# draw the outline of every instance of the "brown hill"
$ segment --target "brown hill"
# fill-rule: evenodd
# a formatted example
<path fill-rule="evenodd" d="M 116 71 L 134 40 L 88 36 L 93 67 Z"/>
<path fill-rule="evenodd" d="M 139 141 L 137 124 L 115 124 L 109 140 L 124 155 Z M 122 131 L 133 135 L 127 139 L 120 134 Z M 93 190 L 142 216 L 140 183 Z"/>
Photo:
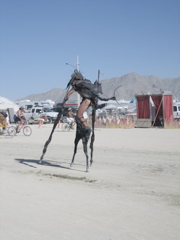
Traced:
<path fill-rule="evenodd" d="M 102 83 L 103 95 L 109 97 L 114 96 L 114 93 L 118 100 L 119 99 L 130 100 L 136 95 L 134 94 L 150 92 L 151 93 L 159 93 L 162 91 L 171 91 L 174 99 L 179 99 L 180 101 L 180 77 L 178 78 L 167 78 L 163 79 L 155 76 L 143 76 L 136 73 L 130 73 L 119 77 L 102 80 L 101 83 Z M 24 99 L 28 99 L 32 101 L 37 101 L 50 99 L 56 102 L 62 102 L 66 92 L 66 90 L 59 88 L 53 88 L 53 89 L 45 93 L 35 94 L 30 95 L 23 98 Z M 73 94 L 70 99 L 74 100 L 77 99 L 77 95 Z M 116 90 L 114 90 L 118 87 L 120 87 Z M 23 99 L 18 99 L 21 100 Z"/>
<path fill-rule="evenodd" d="M 123 75 L 125 76 L 110 79 L 106 79 L 102 81 L 101 81 L 103 88 L 103 93 L 110 97 L 114 95 L 114 91 L 117 87 L 121 85 L 122 86 L 116 90 L 115 94 L 118 99 L 123 99 L 128 100 L 134 97 L 136 95 L 134 94 L 150 92 L 151 93 L 159 93 L 162 91 L 171 91 L 175 100 L 176 98 L 180 99 L 180 77 L 178 78 L 167 78 L 163 79 L 155 76 L 143 76 L 136 73 L 130 73 L 126 75 Z"/>

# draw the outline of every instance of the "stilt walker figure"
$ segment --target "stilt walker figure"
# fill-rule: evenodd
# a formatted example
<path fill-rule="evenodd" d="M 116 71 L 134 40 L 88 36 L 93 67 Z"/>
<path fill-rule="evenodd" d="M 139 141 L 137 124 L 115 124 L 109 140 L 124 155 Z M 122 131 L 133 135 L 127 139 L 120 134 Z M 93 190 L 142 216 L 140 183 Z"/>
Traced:
<path fill-rule="evenodd" d="M 77 128 L 75 142 L 74 152 L 72 160 L 71 165 L 73 164 L 75 155 L 77 150 L 77 146 L 80 139 L 82 139 L 84 151 L 86 156 L 86 171 L 88 171 L 89 163 L 88 165 L 88 160 L 87 145 L 91 132 L 92 131 L 91 141 L 90 145 L 91 151 L 91 157 L 90 162 L 92 165 L 93 149 L 93 145 L 95 137 L 94 132 L 95 114 L 97 107 L 98 103 L 98 99 L 105 101 L 111 100 L 115 100 L 115 97 L 109 98 L 104 98 L 100 97 L 100 94 L 102 94 L 102 90 L 101 85 L 97 80 L 93 85 L 90 80 L 85 79 L 81 73 L 79 71 L 75 70 L 73 74 L 72 73 L 71 78 L 67 86 L 67 93 L 64 99 L 63 103 L 63 107 L 61 111 L 60 111 L 56 120 L 49 138 L 45 144 L 44 146 L 43 153 L 41 157 L 40 162 L 42 162 L 44 154 L 46 153 L 47 147 L 52 139 L 52 135 L 56 126 L 58 122 L 61 117 L 64 106 L 69 97 L 73 92 L 77 92 L 82 98 L 82 100 L 78 109 L 76 118 Z M 86 120 L 84 119 L 83 114 L 91 105 L 92 109 L 92 130 L 91 129 L 87 124 Z"/>

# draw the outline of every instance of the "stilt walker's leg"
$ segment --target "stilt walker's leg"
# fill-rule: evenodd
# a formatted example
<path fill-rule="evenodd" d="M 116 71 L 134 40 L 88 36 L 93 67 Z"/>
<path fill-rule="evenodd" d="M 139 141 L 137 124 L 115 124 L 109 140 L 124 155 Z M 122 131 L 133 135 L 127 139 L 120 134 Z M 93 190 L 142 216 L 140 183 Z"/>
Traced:
<path fill-rule="evenodd" d="M 76 131 L 76 137 L 74 143 L 74 152 L 70 166 L 72 166 L 73 165 L 75 156 L 77 152 L 77 147 L 78 143 L 81 138 L 81 137 L 78 133 L 78 131 Z M 78 125 L 77 126 L 78 128 Z"/>
<path fill-rule="evenodd" d="M 95 116 L 96 110 L 94 106 L 93 105 L 92 112 L 92 133 L 90 145 L 91 153 L 90 166 L 92 165 L 93 159 L 93 145 L 95 138 L 94 128 L 95 120 Z"/>
<path fill-rule="evenodd" d="M 52 136 L 55 129 L 61 117 L 62 113 L 61 109 L 58 114 L 57 118 L 54 123 L 53 128 L 50 134 L 49 138 L 46 142 L 43 149 L 42 155 L 41 155 L 39 163 L 41 164 L 43 160 L 43 158 L 47 150 L 47 148 L 52 139 Z"/>
<path fill-rule="evenodd" d="M 89 137 L 83 137 L 82 141 L 83 143 L 83 148 L 86 158 L 86 172 L 88 172 L 89 166 L 88 157 L 88 153 L 87 146 Z"/>

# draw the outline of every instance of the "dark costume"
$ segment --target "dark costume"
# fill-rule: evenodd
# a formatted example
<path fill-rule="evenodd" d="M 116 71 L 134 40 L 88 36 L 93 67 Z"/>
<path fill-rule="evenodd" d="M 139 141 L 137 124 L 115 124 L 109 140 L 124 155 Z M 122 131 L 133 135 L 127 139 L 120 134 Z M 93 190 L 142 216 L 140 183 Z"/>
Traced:
<path fill-rule="evenodd" d="M 92 82 L 90 80 L 86 79 L 83 78 L 82 73 L 81 75 L 76 69 L 74 74 L 72 74 L 71 79 L 68 84 L 67 86 L 67 90 L 70 86 L 70 85 L 80 94 L 82 98 L 86 98 L 90 99 L 93 104 L 97 104 L 97 101 L 98 99 L 106 101 L 110 100 L 114 100 L 115 99 L 114 97 L 110 98 L 103 98 L 99 95 L 102 94 L 102 88 L 100 83 L 96 81 L 95 81 L 93 85 Z"/>
<path fill-rule="evenodd" d="M 68 92 L 66 96 L 66 99 L 75 91 L 79 93 L 82 98 L 82 101 L 78 109 L 77 115 L 85 127 L 87 127 L 85 119 L 83 118 L 83 114 L 91 105 L 94 109 L 95 108 L 97 107 L 98 99 L 107 101 L 115 98 L 104 98 L 100 97 L 100 94 L 102 94 L 102 90 L 101 85 L 100 83 L 96 81 L 93 85 L 91 82 L 92 81 L 83 78 L 82 74 L 75 70 L 71 77 L 71 78 L 67 86 L 67 88 L 68 90 L 71 85 L 72 87 L 73 88 L 69 91 Z"/>
<path fill-rule="evenodd" d="M 77 112 L 77 119 L 78 123 L 77 126 L 83 125 L 77 130 L 82 132 L 81 136 L 89 134 L 88 135 L 88 140 L 89 138 L 91 129 L 88 127 L 83 126 L 84 120 L 82 114 L 85 110 L 86 111 L 89 106 L 92 106 L 92 133 L 90 146 L 91 150 L 91 163 L 92 161 L 93 147 L 94 137 L 94 133 L 95 113 L 98 103 L 98 99 L 106 101 L 115 99 L 114 97 L 110 98 L 103 98 L 99 95 L 103 93 L 102 92 L 101 84 L 96 81 L 93 85 L 90 80 L 84 79 L 81 73 L 76 70 L 75 70 L 73 74 L 72 73 L 71 78 L 67 86 L 67 93 L 64 99 L 62 108 L 59 112 L 58 116 L 55 122 L 52 130 L 48 140 L 46 142 L 44 146 L 43 153 L 40 159 L 40 163 L 43 159 L 44 155 L 46 152 L 48 146 L 51 141 L 52 137 L 52 135 L 61 117 L 64 106 L 70 95 L 75 91 L 79 93 L 82 98 L 82 101 L 80 105 L 78 110 L 79 114 L 79 116 Z M 69 90 L 70 86 L 72 86 L 72 90 Z"/>

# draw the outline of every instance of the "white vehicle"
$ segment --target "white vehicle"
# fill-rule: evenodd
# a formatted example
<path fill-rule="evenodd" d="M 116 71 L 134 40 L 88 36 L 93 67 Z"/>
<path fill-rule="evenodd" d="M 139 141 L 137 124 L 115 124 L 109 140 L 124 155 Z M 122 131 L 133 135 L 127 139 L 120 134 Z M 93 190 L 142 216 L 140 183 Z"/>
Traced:
<path fill-rule="evenodd" d="M 33 107 L 35 108 L 31 108 L 28 112 L 26 110 L 24 114 L 26 116 L 27 120 L 31 119 L 35 119 L 40 118 L 43 116 L 46 116 L 48 120 L 47 123 L 51 123 L 55 121 L 57 117 L 58 113 L 53 111 L 52 109 L 39 107 Z"/>
<path fill-rule="evenodd" d="M 175 120 L 180 121 L 180 102 L 174 102 L 173 105 L 173 115 Z"/>
<path fill-rule="evenodd" d="M 43 113 L 45 113 L 46 114 L 49 121 L 49 123 L 51 123 L 55 121 L 58 115 L 58 112 L 55 112 L 53 109 L 49 108 L 43 108 Z"/>

